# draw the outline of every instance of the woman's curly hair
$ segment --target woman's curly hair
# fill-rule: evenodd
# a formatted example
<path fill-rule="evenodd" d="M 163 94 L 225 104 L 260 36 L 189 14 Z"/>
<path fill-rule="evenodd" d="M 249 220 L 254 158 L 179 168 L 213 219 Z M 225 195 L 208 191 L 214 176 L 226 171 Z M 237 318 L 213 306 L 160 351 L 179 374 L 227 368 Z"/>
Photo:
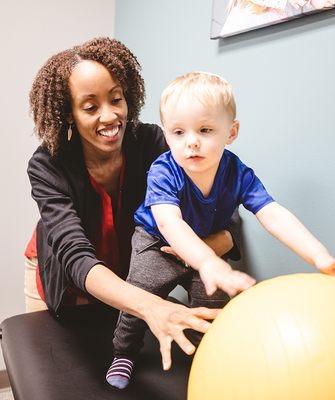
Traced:
<path fill-rule="evenodd" d="M 99 62 L 107 68 L 115 79 L 120 83 L 123 89 L 128 108 L 128 129 L 134 129 L 138 123 L 140 111 L 144 103 L 145 93 L 144 82 L 140 73 L 141 69 L 137 59 L 127 47 L 117 40 L 106 37 L 102 37 L 91 40 L 67 50 L 61 52 L 51 57 L 39 71 L 33 83 L 29 96 L 30 108 L 35 124 L 35 132 L 52 155 L 56 154 L 64 141 L 69 125 L 68 119 L 71 112 L 71 101 L 69 85 L 68 81 L 74 67 L 83 60 L 90 60 Z"/>

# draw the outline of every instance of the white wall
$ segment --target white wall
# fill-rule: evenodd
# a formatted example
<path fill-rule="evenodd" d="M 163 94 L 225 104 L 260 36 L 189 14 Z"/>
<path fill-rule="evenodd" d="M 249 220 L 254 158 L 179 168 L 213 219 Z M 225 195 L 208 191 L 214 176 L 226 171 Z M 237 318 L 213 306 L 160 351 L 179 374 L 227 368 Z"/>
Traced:
<path fill-rule="evenodd" d="M 1 52 L 0 61 L 0 122 L 2 137 L 0 152 L 1 195 L 0 200 L 0 232 L 1 254 L 0 277 L 0 321 L 12 315 L 24 312 L 23 280 L 24 276 L 24 264 L 23 253 L 38 218 L 37 208 L 30 196 L 30 187 L 26 172 L 27 163 L 38 142 L 32 135 L 32 122 L 29 116 L 28 103 L 28 95 L 32 80 L 43 63 L 54 53 L 97 36 L 114 36 L 115 0 L 41 0 L 23 1 L 1 0 L 0 21 Z M 0 370 L 4 368 L 0 349 Z"/>

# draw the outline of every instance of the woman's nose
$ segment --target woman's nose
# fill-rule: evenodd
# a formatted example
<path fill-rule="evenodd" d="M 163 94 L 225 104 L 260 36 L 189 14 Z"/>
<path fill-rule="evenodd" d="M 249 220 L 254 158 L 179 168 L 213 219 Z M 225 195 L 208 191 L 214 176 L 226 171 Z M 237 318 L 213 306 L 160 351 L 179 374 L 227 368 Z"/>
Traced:
<path fill-rule="evenodd" d="M 100 119 L 101 122 L 105 124 L 107 124 L 113 122 L 117 117 L 116 111 L 114 107 L 111 105 L 106 105 L 101 108 Z"/>

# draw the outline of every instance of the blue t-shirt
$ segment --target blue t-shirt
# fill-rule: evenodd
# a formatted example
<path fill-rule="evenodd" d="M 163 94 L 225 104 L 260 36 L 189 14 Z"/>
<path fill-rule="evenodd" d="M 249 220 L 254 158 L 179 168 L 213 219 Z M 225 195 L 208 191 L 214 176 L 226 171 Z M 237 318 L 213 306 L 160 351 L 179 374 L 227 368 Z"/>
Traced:
<path fill-rule="evenodd" d="M 201 191 L 192 181 L 174 159 L 170 151 L 164 153 L 155 160 L 148 173 L 146 198 L 135 213 L 135 223 L 142 226 L 149 233 L 160 238 L 166 243 L 158 229 L 150 207 L 157 204 L 173 204 L 180 208 L 183 219 L 195 232 L 200 237 L 204 237 L 222 230 L 226 228 L 234 211 L 241 204 L 248 210 L 255 214 L 267 204 L 274 201 L 252 169 L 248 167 L 233 153 L 228 150 L 224 150 L 209 196 L 205 198 Z"/>

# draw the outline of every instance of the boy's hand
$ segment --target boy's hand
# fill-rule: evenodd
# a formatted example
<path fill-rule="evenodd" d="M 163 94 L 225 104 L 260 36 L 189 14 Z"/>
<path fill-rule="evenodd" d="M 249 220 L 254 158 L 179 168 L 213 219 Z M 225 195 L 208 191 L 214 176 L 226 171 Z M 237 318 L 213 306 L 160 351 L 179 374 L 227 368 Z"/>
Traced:
<path fill-rule="evenodd" d="M 320 270 L 320 272 L 331 275 L 335 275 L 335 258 L 331 256 L 328 252 L 322 252 L 317 254 L 314 258 L 314 262 L 316 267 Z"/>
<path fill-rule="evenodd" d="M 218 288 L 224 291 L 231 297 L 255 284 L 256 280 L 247 274 L 240 271 L 234 270 L 230 267 L 230 265 L 218 257 L 216 257 L 207 262 L 199 269 L 199 273 L 206 290 L 207 295 L 211 296 Z"/>

